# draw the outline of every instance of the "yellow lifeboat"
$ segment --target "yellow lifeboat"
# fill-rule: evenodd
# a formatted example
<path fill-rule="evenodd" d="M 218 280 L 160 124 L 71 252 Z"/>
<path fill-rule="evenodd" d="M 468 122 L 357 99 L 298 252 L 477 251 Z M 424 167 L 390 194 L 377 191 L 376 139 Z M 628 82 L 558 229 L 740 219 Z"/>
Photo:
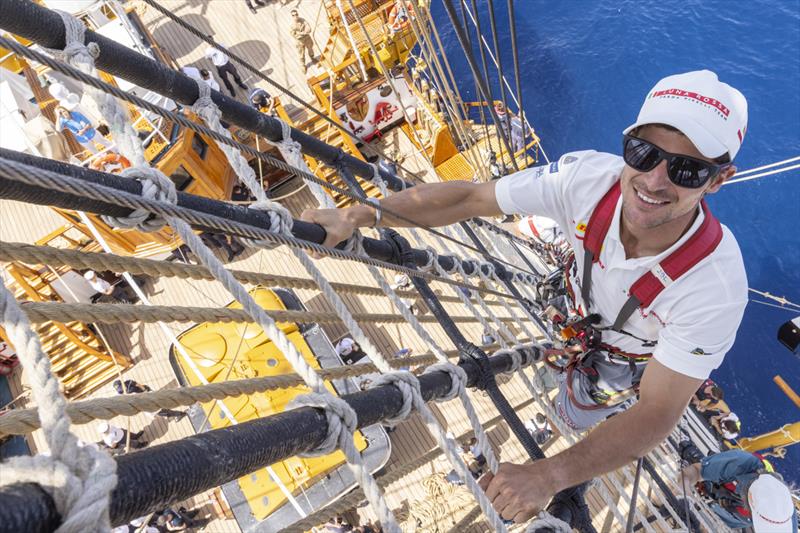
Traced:
<path fill-rule="evenodd" d="M 241 527 L 245 530 L 257 525 L 264 530 L 282 530 L 301 518 L 296 508 L 299 503 L 306 513 L 327 503 L 355 485 L 355 481 L 345 462 L 344 453 L 338 451 L 322 457 L 310 458 L 294 457 L 270 466 L 284 487 L 276 483 L 265 468 L 223 486 L 223 491 Z M 177 354 L 174 345 L 170 349 L 170 359 L 180 384 L 188 386 L 242 379 L 294 373 L 291 365 L 258 325 L 251 323 L 203 323 L 192 327 L 178 335 L 178 340 L 190 358 L 190 363 Z M 278 325 L 311 366 L 317 370 L 343 364 L 324 332 L 315 324 L 283 323 Z M 279 390 L 225 399 L 225 406 L 239 423 L 283 412 L 293 398 L 309 391 L 304 385 Z M 384 467 L 390 455 L 389 438 L 380 426 L 372 426 L 355 433 L 355 444 L 372 472 Z M 233 424 L 218 401 L 211 401 L 190 409 L 190 418 L 197 432 L 228 427 Z M 302 305 L 292 292 L 282 289 L 257 288 L 249 292 L 263 309 L 302 310 Z M 353 380 L 336 380 L 325 384 L 331 392 L 338 395 L 354 392 L 359 389 Z M 300 497 L 290 503 L 286 491 Z M 227 308 L 242 309 L 238 302 L 231 302 Z"/>

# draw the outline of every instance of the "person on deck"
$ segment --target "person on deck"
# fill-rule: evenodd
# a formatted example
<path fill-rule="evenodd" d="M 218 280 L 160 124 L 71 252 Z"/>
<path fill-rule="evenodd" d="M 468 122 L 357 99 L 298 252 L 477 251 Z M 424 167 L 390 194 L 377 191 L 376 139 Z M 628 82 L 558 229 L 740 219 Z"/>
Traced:
<path fill-rule="evenodd" d="M 93 126 L 90 120 L 78 111 L 71 111 L 64 107 L 58 106 L 56 110 L 57 119 L 56 128 L 59 132 L 68 129 L 79 143 L 93 154 L 98 154 L 96 144 L 100 144 L 105 148 L 110 148 L 112 143 L 99 134 Z"/>
<path fill-rule="evenodd" d="M 119 380 L 120 379 L 113 381 L 112 385 L 115 391 L 119 394 L 138 394 L 152 391 L 152 388 L 146 384 L 142 384 L 131 379 Z M 175 419 L 175 421 L 179 421 L 188 415 L 188 411 L 174 410 L 164 408 L 153 414 L 153 416 L 160 416 L 169 419 Z"/>
<path fill-rule="evenodd" d="M 695 393 L 691 401 L 693 406 L 700 412 L 710 414 L 718 413 L 723 405 L 724 395 L 723 391 L 713 380 L 707 379 Z"/>
<path fill-rule="evenodd" d="M 220 87 L 219 83 L 218 83 L 207 69 L 200 69 L 199 72 L 201 78 L 212 90 L 219 91 Z"/>
<path fill-rule="evenodd" d="M 257 8 L 252 4 L 256 4 L 260 7 L 266 7 L 267 5 L 265 1 L 266 0 L 244 0 L 247 6 L 253 15 L 257 14 Z"/>
<path fill-rule="evenodd" d="M 291 10 L 292 21 L 290 27 L 290 32 L 292 36 L 296 41 L 296 48 L 304 71 L 307 70 L 306 53 L 308 56 L 308 61 L 313 63 L 315 59 L 313 49 L 312 28 L 306 20 L 300 16 L 296 9 Z"/>
<path fill-rule="evenodd" d="M 737 171 L 732 162 L 741 146 L 747 123 L 747 102 L 742 94 L 706 70 L 671 76 L 659 81 L 646 97 L 635 123 L 623 132 L 623 156 L 589 151 L 569 153 L 549 165 L 530 168 L 494 181 L 476 184 L 462 181 L 419 185 L 379 201 L 386 211 L 379 217 L 375 206 L 361 205 L 339 210 L 307 210 L 301 218 L 322 225 L 327 234 L 324 246 L 333 246 L 347 239 L 358 227 L 407 225 L 388 214 L 390 210 L 425 226 L 443 226 L 476 216 L 489 217 L 503 214 L 542 215 L 557 220 L 574 250 L 575 260 L 565 274 L 574 295 L 573 308 L 584 316 L 591 316 L 599 346 L 588 346 L 570 355 L 570 371 L 560 374 L 561 385 L 553 407 L 564 423 L 579 431 L 600 424 L 576 445 L 552 457 L 523 465 L 503 463 L 494 476 L 487 474 L 480 482 L 501 516 L 521 523 L 538 513 L 555 493 L 629 464 L 650 451 L 672 431 L 698 387 L 721 362 L 732 345 L 747 301 L 747 280 L 739 247 L 730 231 L 716 222 L 701 199 L 717 191 Z M 687 250 L 683 245 L 696 235 L 713 243 L 687 273 L 670 278 L 661 262 Z M 628 295 L 633 284 L 651 270 L 657 288 L 667 287 L 647 307 L 641 308 Z M 596 244 L 597 255 L 583 248 L 587 225 L 599 206 L 606 231 Z M 689 251 L 697 255 L 697 245 L 687 245 Z M 611 327 L 621 319 L 623 327 Z"/>
<path fill-rule="evenodd" d="M 218 49 L 213 47 L 207 47 L 205 55 L 215 66 L 219 77 L 224 83 L 232 97 L 236 96 L 235 89 L 227 76 L 231 75 L 238 86 L 247 92 L 248 87 L 244 84 L 236 68 L 232 63 L 227 55 Z"/>
<path fill-rule="evenodd" d="M 798 521 L 797 512 L 793 505 L 790 491 L 768 463 L 751 453 L 741 450 L 728 450 L 704 458 L 699 462 L 684 467 L 682 473 L 686 489 L 695 486 L 700 494 L 710 501 L 710 507 L 728 527 L 735 529 L 752 528 L 755 533 L 798 533 Z"/>

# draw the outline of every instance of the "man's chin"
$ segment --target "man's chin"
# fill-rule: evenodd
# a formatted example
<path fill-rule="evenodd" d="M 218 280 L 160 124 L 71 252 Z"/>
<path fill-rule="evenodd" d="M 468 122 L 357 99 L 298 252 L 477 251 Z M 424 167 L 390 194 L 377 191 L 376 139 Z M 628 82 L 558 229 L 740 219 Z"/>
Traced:
<path fill-rule="evenodd" d="M 623 204 L 623 213 L 626 224 L 633 228 L 644 229 L 648 230 L 656 228 L 666 223 L 669 219 L 669 214 L 665 208 L 665 213 L 647 212 L 643 212 L 634 208 L 631 209 L 627 208 Z"/>

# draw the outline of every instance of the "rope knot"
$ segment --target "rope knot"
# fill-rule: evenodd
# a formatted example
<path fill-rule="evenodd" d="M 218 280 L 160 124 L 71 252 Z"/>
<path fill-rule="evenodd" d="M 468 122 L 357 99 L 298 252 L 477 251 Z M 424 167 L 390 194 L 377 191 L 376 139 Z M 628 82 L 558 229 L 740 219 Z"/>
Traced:
<path fill-rule="evenodd" d="M 435 400 L 438 402 L 443 402 L 451 400 L 459 396 L 464 392 L 468 378 L 465 370 L 455 364 L 448 362 L 444 362 L 428 366 L 422 374 L 428 374 L 434 372 L 445 372 L 451 377 L 451 388 L 444 396 Z"/>
<path fill-rule="evenodd" d="M 199 95 L 197 100 L 191 105 L 191 111 L 199 116 L 214 127 L 214 124 L 219 123 L 221 115 L 220 110 L 211 98 L 211 87 L 204 81 L 200 80 L 196 80 Z"/>
<path fill-rule="evenodd" d="M 524 533 L 536 533 L 544 529 L 556 533 L 572 533 L 573 529 L 569 524 L 551 515 L 546 511 L 540 511 L 537 517 L 529 523 Z"/>
<path fill-rule="evenodd" d="M 270 231 L 288 237 L 292 237 L 293 219 L 291 213 L 283 206 L 277 202 L 267 199 L 266 198 L 249 205 L 247 209 L 252 209 L 266 212 L 270 220 Z M 245 243 L 251 246 L 270 249 L 279 246 L 281 243 L 261 240 L 254 240 L 242 238 Z"/>
<path fill-rule="evenodd" d="M 145 167 L 133 167 L 122 171 L 121 176 L 136 179 L 142 183 L 142 191 L 141 196 L 146 199 L 169 203 L 173 205 L 177 203 L 177 193 L 174 183 L 159 170 L 155 168 Z M 127 217 L 118 217 L 102 216 L 103 220 L 114 227 L 135 228 L 144 232 L 150 232 L 157 231 L 163 227 L 165 222 L 162 217 L 153 215 L 150 211 L 140 208 L 133 210 Z"/>
<path fill-rule="evenodd" d="M 359 255 L 366 255 L 363 246 L 363 241 L 364 237 L 357 229 L 347 240 L 343 249 L 345 252 L 352 253 Z"/>
<path fill-rule="evenodd" d="M 294 409 L 302 407 L 310 407 L 323 409 L 327 420 L 328 432 L 323 442 L 315 449 L 300 455 L 304 457 L 316 457 L 329 454 L 338 448 L 343 448 L 347 440 L 352 438 L 352 434 L 356 431 L 358 422 L 357 415 L 347 402 L 330 394 L 310 393 L 295 398 L 287 405 L 287 409 Z"/>
<path fill-rule="evenodd" d="M 433 271 L 438 263 L 438 254 L 436 250 L 429 246 L 424 249 L 427 257 L 427 260 L 425 264 L 420 267 L 420 270 L 427 272 Z"/>
<path fill-rule="evenodd" d="M 398 372 L 386 373 L 373 380 L 370 388 L 374 388 L 385 385 L 392 385 L 401 391 L 403 398 L 403 404 L 401 410 L 396 416 L 389 418 L 383 420 L 382 424 L 390 427 L 394 427 L 407 418 L 414 408 L 415 398 L 420 398 L 421 392 L 418 378 L 408 371 L 396 371 Z"/>
<path fill-rule="evenodd" d="M 60 56 L 70 65 L 75 66 L 79 64 L 88 65 L 93 67 L 95 59 L 99 57 L 100 53 L 100 49 L 97 43 L 93 43 L 85 44 L 85 34 L 86 26 L 78 19 L 71 14 L 60 10 L 54 10 L 61 18 L 64 24 L 65 34 L 65 46 L 63 50 L 50 50 Z"/>
<path fill-rule="evenodd" d="M 374 163 L 370 163 L 373 170 L 373 175 L 371 179 L 371 183 L 378 187 L 381 193 L 384 198 L 389 197 L 388 186 L 385 180 L 381 177 L 378 165 Z"/>

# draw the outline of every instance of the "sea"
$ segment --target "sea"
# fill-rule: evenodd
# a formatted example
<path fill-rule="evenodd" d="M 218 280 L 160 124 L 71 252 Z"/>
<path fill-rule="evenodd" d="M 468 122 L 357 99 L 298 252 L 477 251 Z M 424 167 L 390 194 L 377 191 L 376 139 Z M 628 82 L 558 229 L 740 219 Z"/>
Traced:
<path fill-rule="evenodd" d="M 740 171 L 800 156 L 800 2 L 793 0 L 661 0 L 653 3 L 636 0 L 516 0 L 515 6 L 523 106 L 551 161 L 569 151 L 591 149 L 620 154 L 622 130 L 634 121 L 646 93 L 663 76 L 707 68 L 746 95 L 749 107 L 749 123 L 745 140 L 735 162 Z M 749 181 L 732 184 L 707 198 L 713 212 L 735 234 L 743 254 L 750 287 L 800 303 L 800 168 Z M 800 411 L 772 381 L 778 374 L 800 393 L 800 359 L 777 341 L 778 326 L 800 314 L 752 292 L 734 345 L 712 377 L 723 387 L 726 400 L 742 421 L 742 436 L 757 435 L 800 420 Z M 441 1 L 433 1 L 432 12 L 464 98 L 477 100 L 469 68 Z M 494 0 L 503 68 L 511 86 L 515 85 L 507 5 L 505 0 Z M 788 447 L 786 458 L 773 462 L 786 479 L 800 486 L 800 444 Z M 487 41 L 492 45 L 487 0 L 478 0 L 479 15 Z M 493 93 L 499 95 L 496 70 L 491 71 Z"/>

